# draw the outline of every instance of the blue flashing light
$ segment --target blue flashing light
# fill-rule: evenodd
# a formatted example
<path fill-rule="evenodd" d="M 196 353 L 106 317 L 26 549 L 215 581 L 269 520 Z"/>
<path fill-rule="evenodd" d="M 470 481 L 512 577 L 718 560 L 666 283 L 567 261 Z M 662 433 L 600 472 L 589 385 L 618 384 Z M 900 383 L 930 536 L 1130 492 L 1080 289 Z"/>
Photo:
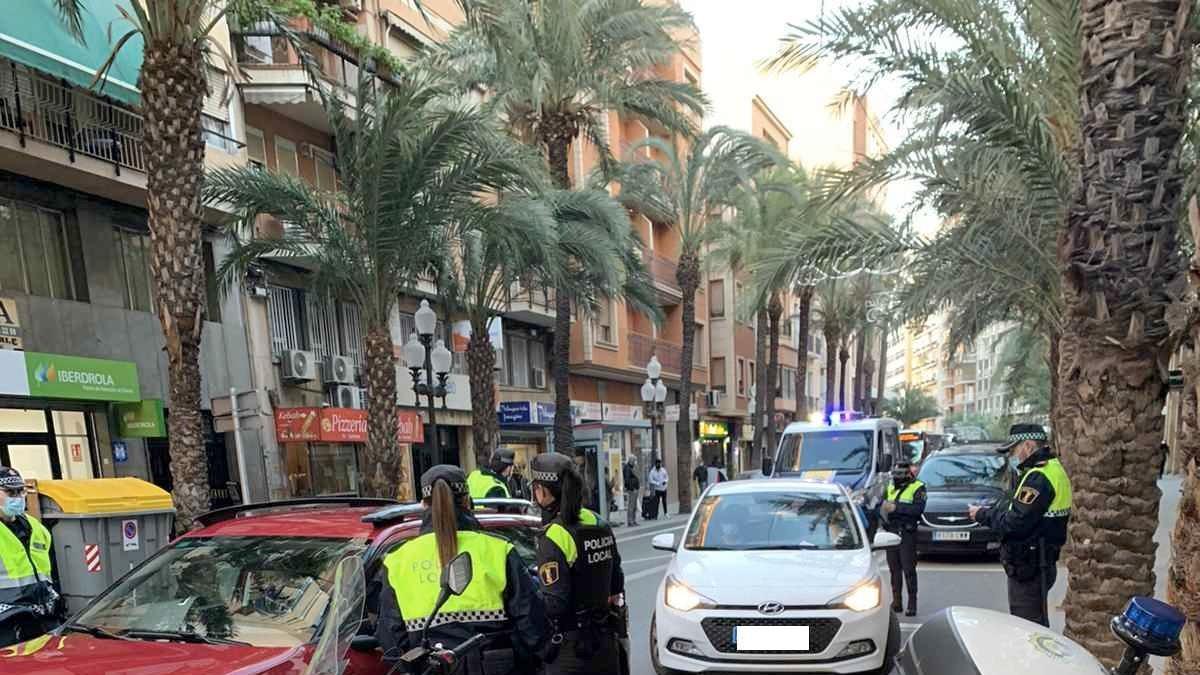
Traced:
<path fill-rule="evenodd" d="M 1123 614 L 1122 619 L 1126 626 L 1141 635 L 1154 641 L 1173 642 L 1178 640 L 1187 618 L 1178 610 L 1172 606 L 1153 598 L 1145 597 L 1134 597 L 1129 602 Z"/>

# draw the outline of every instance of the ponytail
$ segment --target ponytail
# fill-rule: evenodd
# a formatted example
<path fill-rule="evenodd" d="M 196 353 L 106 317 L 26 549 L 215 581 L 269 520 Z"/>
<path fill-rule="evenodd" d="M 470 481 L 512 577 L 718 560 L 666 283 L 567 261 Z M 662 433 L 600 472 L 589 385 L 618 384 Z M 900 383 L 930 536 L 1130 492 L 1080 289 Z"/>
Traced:
<path fill-rule="evenodd" d="M 445 566 L 458 554 L 456 505 L 453 493 L 446 480 L 436 480 L 433 485 L 430 499 L 431 521 L 437 545 L 441 566 Z"/>
<path fill-rule="evenodd" d="M 565 525 L 576 525 L 579 521 L 579 514 L 582 507 L 582 480 L 578 472 L 573 467 L 569 470 L 563 471 L 561 477 L 561 491 L 559 516 Z"/>

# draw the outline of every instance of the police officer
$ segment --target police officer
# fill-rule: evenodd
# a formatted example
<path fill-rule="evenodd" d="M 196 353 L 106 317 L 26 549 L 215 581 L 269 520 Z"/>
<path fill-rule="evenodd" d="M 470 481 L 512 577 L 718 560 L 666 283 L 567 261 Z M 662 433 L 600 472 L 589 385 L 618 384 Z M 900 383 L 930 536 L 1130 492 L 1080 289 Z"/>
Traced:
<path fill-rule="evenodd" d="M 51 564 L 51 535 L 38 519 L 26 513 L 26 490 L 24 481 L 17 471 L 8 467 L 0 467 L 0 494 L 3 498 L 0 508 L 0 604 L 30 607 L 40 618 L 44 628 L 52 627 L 58 608 L 58 593 L 54 590 Z M 0 644 L 31 637 L 43 633 L 39 626 L 23 625 L 19 627 L 9 626 L 0 637 Z M 30 635 L 16 634 L 28 630 Z"/>
<path fill-rule="evenodd" d="M 512 449 L 500 448 L 491 455 L 488 466 L 475 469 L 467 478 L 467 485 L 472 499 L 477 500 L 487 498 L 507 498 L 511 496 L 507 483 L 513 472 L 514 456 Z"/>
<path fill-rule="evenodd" d="M 971 505 L 969 514 L 976 522 L 988 525 L 1001 535 L 1002 559 L 1008 579 L 1008 595 L 1011 614 L 1048 627 L 1047 596 L 1056 579 L 1058 555 L 1066 540 L 1072 505 L 1072 494 L 1070 481 L 1060 461 L 1050 453 L 1046 432 L 1039 424 L 1016 424 L 1011 427 L 1008 443 L 1000 450 L 1011 453 L 1019 461 L 1020 481 L 1009 500 L 992 508 Z"/>
<path fill-rule="evenodd" d="M 887 560 L 890 573 L 893 596 L 892 611 L 898 613 L 904 610 L 906 616 L 916 616 L 918 586 L 916 541 L 918 525 L 926 505 L 926 489 L 922 482 L 914 478 L 910 460 L 902 456 L 892 468 L 892 480 L 885 491 L 885 500 L 880 506 L 881 518 L 885 530 L 901 536 L 900 547 L 887 550 Z M 906 584 L 908 592 L 908 604 L 905 610 L 902 604 L 902 592 Z"/>
<path fill-rule="evenodd" d="M 622 672 L 621 656 L 617 639 L 624 631 L 623 604 L 624 581 L 619 554 L 611 527 L 593 512 L 582 508 L 582 480 L 574 461 L 565 454 L 551 453 L 536 456 L 531 462 L 534 498 L 541 508 L 545 530 L 538 542 L 538 571 L 550 626 L 550 641 L 543 653 L 547 675 Z"/>
<path fill-rule="evenodd" d="M 467 674 L 480 675 L 484 672 L 483 658 L 486 652 L 488 675 L 527 672 L 519 663 L 517 653 L 534 653 L 541 648 L 545 635 L 544 607 L 534 588 L 533 581 L 510 541 L 483 532 L 473 514 L 464 472 L 456 466 L 436 465 L 421 476 L 422 495 L 426 510 L 422 519 L 421 534 L 386 555 L 383 561 L 385 581 L 381 594 L 377 635 L 386 659 L 393 662 L 420 640 L 422 628 L 431 614 L 439 594 L 441 569 L 462 551 L 472 555 L 473 578 L 462 595 L 450 597 L 429 629 L 430 640 L 450 650 L 478 632 L 499 637 L 465 658 Z"/>

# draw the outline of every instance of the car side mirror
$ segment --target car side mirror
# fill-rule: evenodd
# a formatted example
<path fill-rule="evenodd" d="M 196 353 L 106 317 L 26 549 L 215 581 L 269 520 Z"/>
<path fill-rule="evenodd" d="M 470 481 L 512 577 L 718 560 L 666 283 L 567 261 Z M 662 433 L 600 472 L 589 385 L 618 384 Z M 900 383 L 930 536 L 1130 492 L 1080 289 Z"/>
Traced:
<path fill-rule="evenodd" d="M 676 537 L 674 533 L 664 533 L 654 536 L 651 542 L 653 549 L 672 552 L 676 551 Z"/>
<path fill-rule="evenodd" d="M 885 455 L 881 457 L 880 464 L 880 472 L 890 472 L 892 468 L 894 463 L 894 459 L 892 455 Z"/>
<path fill-rule="evenodd" d="M 900 536 L 894 533 L 885 531 L 880 531 L 875 534 L 871 549 L 876 551 L 892 549 L 899 547 L 902 541 Z"/>
<path fill-rule="evenodd" d="M 446 565 L 442 572 L 440 583 L 441 589 L 449 595 L 458 596 L 465 592 L 473 577 L 473 568 L 471 556 L 468 552 L 461 552 Z"/>

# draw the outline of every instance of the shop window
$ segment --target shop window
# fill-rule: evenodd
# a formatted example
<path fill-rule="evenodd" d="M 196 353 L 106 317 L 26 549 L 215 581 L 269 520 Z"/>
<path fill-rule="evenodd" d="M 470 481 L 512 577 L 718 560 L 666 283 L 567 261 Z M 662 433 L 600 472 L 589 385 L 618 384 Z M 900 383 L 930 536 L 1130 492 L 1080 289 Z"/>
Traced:
<path fill-rule="evenodd" d="M 358 482 L 357 453 L 354 445 L 344 444 L 311 444 L 309 465 L 312 495 L 316 496 L 337 495 L 353 495 L 358 493 Z"/>
<path fill-rule="evenodd" d="M 709 375 L 710 379 L 710 387 L 712 390 L 726 392 L 726 382 L 725 361 L 724 357 L 711 358 Z"/>
<path fill-rule="evenodd" d="M 154 307 L 152 278 L 150 270 L 151 254 L 151 245 L 149 233 L 119 227 L 114 229 L 116 244 L 122 267 L 121 271 L 125 287 L 124 292 L 125 308 L 137 311 L 152 312 Z"/>
<path fill-rule="evenodd" d="M 74 300 L 86 300 L 77 290 L 84 288 L 81 264 L 73 264 L 73 260 L 80 258 L 77 243 L 77 234 L 69 232 L 63 212 L 41 208 L 31 204 L 4 199 L 0 199 L 0 262 L 0 290 L 15 290 L 37 296 Z"/>
<path fill-rule="evenodd" d="M 711 318 L 720 318 L 725 316 L 724 279 L 714 279 L 709 282 L 708 296 L 709 300 L 709 313 Z"/>
<path fill-rule="evenodd" d="M 72 411 L 53 411 L 53 421 L 62 476 L 65 479 L 93 479 L 92 447 L 84 413 Z"/>

